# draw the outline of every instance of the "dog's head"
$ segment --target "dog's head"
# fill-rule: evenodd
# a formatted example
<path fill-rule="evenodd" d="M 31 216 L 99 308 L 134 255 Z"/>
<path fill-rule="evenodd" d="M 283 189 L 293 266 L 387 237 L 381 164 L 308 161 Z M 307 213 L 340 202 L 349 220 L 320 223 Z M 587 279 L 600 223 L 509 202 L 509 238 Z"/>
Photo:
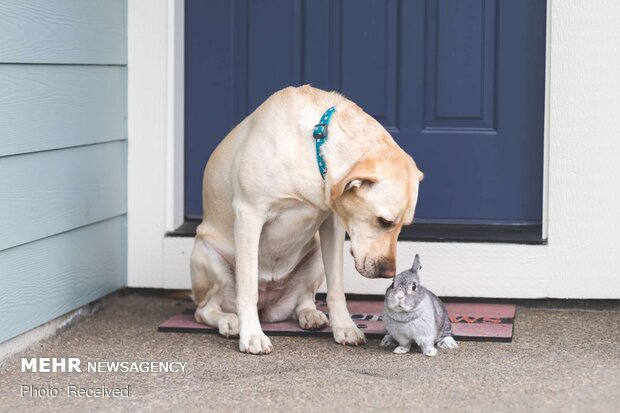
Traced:
<path fill-rule="evenodd" d="M 370 278 L 389 278 L 395 276 L 397 239 L 403 225 L 412 223 L 417 200 L 419 183 L 423 177 L 412 158 L 394 144 L 386 148 L 381 154 L 358 161 L 344 178 L 332 186 L 331 195 L 332 207 L 344 225 L 351 240 L 351 250 L 357 271 L 364 276 Z"/>

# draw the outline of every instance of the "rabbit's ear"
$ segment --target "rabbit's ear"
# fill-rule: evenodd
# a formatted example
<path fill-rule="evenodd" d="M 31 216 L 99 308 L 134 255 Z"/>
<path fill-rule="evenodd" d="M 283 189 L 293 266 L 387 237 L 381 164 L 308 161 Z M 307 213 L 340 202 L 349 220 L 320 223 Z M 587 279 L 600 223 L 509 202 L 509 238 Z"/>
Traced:
<path fill-rule="evenodd" d="M 415 273 L 417 273 L 421 268 L 421 266 L 419 254 L 416 254 L 415 257 L 411 270 Z"/>

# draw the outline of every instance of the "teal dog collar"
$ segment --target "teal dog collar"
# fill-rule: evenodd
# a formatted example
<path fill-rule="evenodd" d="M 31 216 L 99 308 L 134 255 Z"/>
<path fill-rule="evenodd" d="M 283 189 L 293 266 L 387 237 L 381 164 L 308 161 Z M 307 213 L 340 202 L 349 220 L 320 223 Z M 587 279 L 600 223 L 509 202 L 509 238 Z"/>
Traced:
<path fill-rule="evenodd" d="M 324 158 L 320 149 L 327 140 L 328 136 L 328 126 L 332 116 L 335 111 L 335 107 L 331 107 L 325 111 L 321 118 L 320 122 L 314 127 L 313 136 L 315 138 L 316 150 L 316 155 L 318 167 L 319 170 L 323 179 L 325 179 L 325 175 L 327 170 Z"/>

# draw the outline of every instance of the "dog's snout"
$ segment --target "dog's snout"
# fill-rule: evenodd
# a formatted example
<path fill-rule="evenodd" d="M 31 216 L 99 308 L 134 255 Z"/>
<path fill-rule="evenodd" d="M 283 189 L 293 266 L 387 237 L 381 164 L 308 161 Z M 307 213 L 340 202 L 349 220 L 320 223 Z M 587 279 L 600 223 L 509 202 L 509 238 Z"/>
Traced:
<path fill-rule="evenodd" d="M 395 262 L 392 260 L 382 260 L 379 264 L 379 276 L 383 278 L 393 278 L 395 275 Z"/>

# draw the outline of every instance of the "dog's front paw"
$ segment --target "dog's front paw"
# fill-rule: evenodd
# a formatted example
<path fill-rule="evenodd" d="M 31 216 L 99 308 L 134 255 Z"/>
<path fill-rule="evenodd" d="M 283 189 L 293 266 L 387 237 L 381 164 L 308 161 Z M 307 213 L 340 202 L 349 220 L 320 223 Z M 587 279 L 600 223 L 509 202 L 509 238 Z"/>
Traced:
<path fill-rule="evenodd" d="M 319 310 L 313 309 L 305 309 L 300 311 L 297 315 L 300 327 L 306 330 L 318 330 L 324 328 L 328 324 L 328 320 L 325 314 Z"/>
<path fill-rule="evenodd" d="M 333 336 L 336 343 L 344 345 L 352 345 L 356 346 L 361 345 L 366 343 L 366 339 L 364 333 L 351 321 L 350 323 L 342 326 L 337 325 L 333 326 Z"/>
<path fill-rule="evenodd" d="M 239 320 L 236 314 L 229 313 L 229 314 L 222 315 L 218 322 L 218 326 L 219 334 L 227 338 L 238 335 L 239 333 Z"/>
<path fill-rule="evenodd" d="M 261 333 L 249 334 L 250 335 L 241 334 L 239 342 L 239 348 L 241 352 L 259 355 L 272 353 L 273 347 L 270 340 L 264 333 L 260 332 Z"/>

